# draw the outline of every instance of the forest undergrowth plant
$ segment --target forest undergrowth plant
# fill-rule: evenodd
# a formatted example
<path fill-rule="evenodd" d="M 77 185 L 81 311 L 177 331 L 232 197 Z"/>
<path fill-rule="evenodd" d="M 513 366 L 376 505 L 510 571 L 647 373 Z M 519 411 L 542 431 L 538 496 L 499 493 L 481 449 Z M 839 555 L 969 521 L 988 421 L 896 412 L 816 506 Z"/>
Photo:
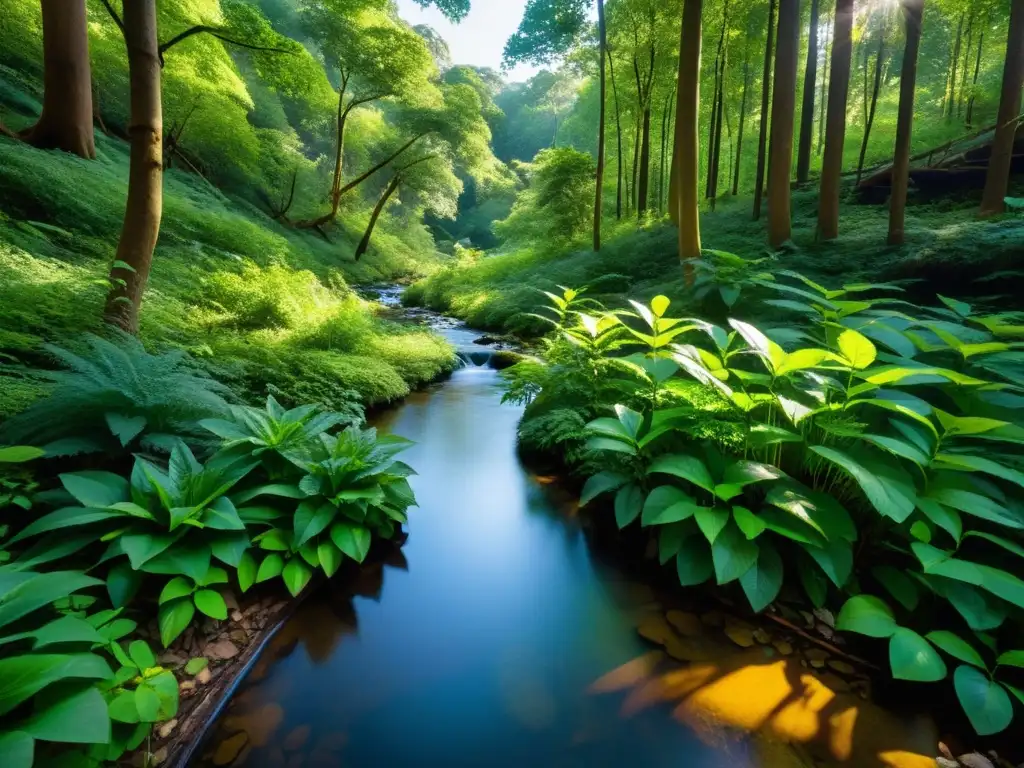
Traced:
<path fill-rule="evenodd" d="M 985 314 L 962 302 L 940 296 L 941 307 L 919 307 L 902 298 L 900 284 L 853 284 L 832 291 L 794 272 L 778 272 L 775 280 L 758 280 L 761 288 L 785 295 L 772 304 L 795 318 L 780 333 L 731 318 L 720 326 L 698 318 L 668 318 L 669 301 L 661 296 L 629 312 L 563 311 L 556 333 L 565 339 L 602 327 L 600 357 L 551 380 L 535 377 L 533 400 L 601 415 L 587 423 L 582 465 L 594 472 L 583 488 L 581 504 L 614 492 L 614 514 L 620 528 L 639 522 L 657 537 L 661 562 L 674 564 L 681 585 L 737 583 L 756 612 L 780 598 L 839 608 L 838 628 L 889 639 L 890 671 L 898 679 L 935 682 L 948 676 L 943 653 L 961 663 L 953 673 L 954 689 L 972 725 L 981 735 L 1005 730 L 1012 718 L 1012 698 L 1022 699 L 1021 613 L 1024 609 L 1024 505 L 1019 499 L 1024 483 L 1024 391 L 1020 386 L 1024 327 L 1018 314 Z M 565 380 L 599 376 L 608 380 L 580 385 L 567 401 L 557 387 Z M 602 394 L 582 403 L 581 392 Z"/>

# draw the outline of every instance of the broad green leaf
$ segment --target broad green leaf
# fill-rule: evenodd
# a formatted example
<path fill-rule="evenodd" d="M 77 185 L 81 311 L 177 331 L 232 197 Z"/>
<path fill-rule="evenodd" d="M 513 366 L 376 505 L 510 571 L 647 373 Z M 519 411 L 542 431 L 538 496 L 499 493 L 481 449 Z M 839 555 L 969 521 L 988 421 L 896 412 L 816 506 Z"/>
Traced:
<path fill-rule="evenodd" d="M 941 578 L 929 578 L 928 582 L 938 594 L 943 595 L 963 617 L 971 629 L 979 632 L 998 628 L 1006 618 L 1005 604 L 997 598 L 965 583 Z"/>
<path fill-rule="evenodd" d="M 713 544 L 722 531 L 726 526 L 730 519 L 730 514 L 729 510 L 717 508 L 699 507 L 694 512 L 695 519 L 701 531 L 709 543 Z"/>
<path fill-rule="evenodd" d="M 811 556 L 822 570 L 837 587 L 843 588 L 850 577 L 853 565 L 853 552 L 851 544 L 845 541 L 833 541 L 828 543 L 823 547 L 805 547 L 805 551 Z"/>
<path fill-rule="evenodd" d="M 776 599 L 782 587 L 784 571 L 782 559 L 777 550 L 771 542 L 766 540 L 759 543 L 759 552 L 756 564 L 740 576 L 740 584 L 752 608 L 756 612 L 762 611 Z"/>
<path fill-rule="evenodd" d="M 237 567 L 237 577 L 241 591 L 244 593 L 255 583 L 257 571 L 257 565 L 255 559 L 251 553 L 247 551 L 242 554 Z"/>
<path fill-rule="evenodd" d="M 981 584 L 982 588 L 1024 610 L 1024 581 L 1017 577 L 1005 571 L 988 565 L 972 564 L 978 569 L 981 575 Z"/>
<path fill-rule="evenodd" d="M 130 643 L 128 650 L 129 655 L 136 667 L 143 671 L 156 666 L 156 659 L 149 647 L 143 640 L 135 640 Z"/>
<path fill-rule="evenodd" d="M 36 519 L 17 534 L 11 538 L 10 543 L 15 543 L 44 532 L 53 531 L 65 531 L 70 528 L 87 525 L 106 520 L 125 520 L 124 514 L 118 511 L 78 507 L 69 507 L 59 509 Z M 98 539 L 100 534 L 96 533 L 94 538 Z"/>
<path fill-rule="evenodd" d="M 978 667 L 986 670 L 985 662 L 973 647 L 953 632 L 942 630 L 930 631 L 926 636 L 927 640 L 956 659 Z"/>
<path fill-rule="evenodd" d="M 665 454 L 654 459 L 647 470 L 648 475 L 658 473 L 667 474 L 685 479 L 710 493 L 714 492 L 715 484 L 706 465 L 698 458 L 685 454 Z"/>
<path fill-rule="evenodd" d="M 743 486 L 754 483 L 783 478 L 787 475 L 773 465 L 744 460 L 738 460 L 727 466 L 723 474 L 723 483 Z"/>
<path fill-rule="evenodd" d="M 61 482 L 64 487 L 82 506 L 102 509 L 117 503 L 131 500 L 128 481 L 120 476 L 109 472 L 99 471 L 82 471 L 73 473 L 67 473 L 60 475 Z"/>
<path fill-rule="evenodd" d="M 223 620 L 227 619 L 227 609 L 226 604 L 222 596 L 217 591 L 209 589 L 201 589 L 195 592 L 193 597 L 196 607 L 204 614 L 216 620 Z"/>
<path fill-rule="evenodd" d="M 758 557 L 759 548 L 756 543 L 746 538 L 735 524 L 727 524 L 721 532 L 717 535 L 712 544 L 712 557 L 717 583 L 721 585 L 735 580 L 739 578 L 754 566 Z"/>
<path fill-rule="evenodd" d="M 0 464 L 7 463 L 7 464 L 24 463 L 43 457 L 46 453 L 43 449 L 30 446 L 5 446 L 0 448 Z"/>
<path fill-rule="evenodd" d="M 123 561 L 110 568 L 107 577 L 107 588 L 111 603 L 116 608 L 122 608 L 131 601 L 140 586 L 142 574 L 132 569 L 129 562 Z"/>
<path fill-rule="evenodd" d="M 595 437 L 587 440 L 586 445 L 587 449 L 593 451 L 609 451 L 627 454 L 633 456 L 637 456 L 637 450 L 636 446 L 623 440 L 603 437 Z"/>
<path fill-rule="evenodd" d="M 882 600 L 870 595 L 857 595 L 849 599 L 842 607 L 836 621 L 836 628 L 843 631 L 850 631 L 876 638 L 882 638 L 891 637 L 898 628 L 891 610 Z"/>
<path fill-rule="evenodd" d="M 616 405 L 614 409 L 619 422 L 621 423 L 628 437 L 632 440 L 636 439 L 643 422 L 643 415 L 621 404 Z"/>
<path fill-rule="evenodd" d="M 997 658 L 997 664 L 1003 666 L 1012 666 L 1022 668 L 1024 668 L 1024 650 L 1014 650 L 1012 651 L 1005 652 Z"/>
<path fill-rule="evenodd" d="M 66 615 L 60 618 L 50 622 L 32 633 L 35 640 L 33 646 L 34 651 L 49 645 L 63 643 L 103 643 L 104 639 L 92 624 L 82 619 L 72 615 Z"/>
<path fill-rule="evenodd" d="M 787 354 L 775 371 L 776 376 L 783 376 L 789 373 L 811 369 L 818 367 L 824 362 L 834 360 L 835 356 L 829 351 L 821 349 L 806 348 Z"/>
<path fill-rule="evenodd" d="M 864 434 L 860 438 L 900 457 L 908 459 L 917 465 L 923 467 L 929 465 L 930 457 L 915 446 L 906 441 L 900 439 L 882 435 Z"/>
<path fill-rule="evenodd" d="M 863 370 L 869 367 L 875 360 L 877 356 L 877 351 L 873 343 L 866 337 L 854 330 L 848 329 L 839 334 L 837 343 L 841 353 L 848 363 L 856 370 Z"/>
<path fill-rule="evenodd" d="M 972 306 L 964 302 L 946 297 L 940 294 L 936 294 L 937 298 L 958 315 L 963 318 L 971 316 Z"/>
<path fill-rule="evenodd" d="M 371 537 L 370 531 L 365 527 L 338 520 L 331 526 L 330 536 L 335 545 L 347 556 L 361 563 L 369 552 Z"/>
<path fill-rule="evenodd" d="M 34 756 L 34 741 L 32 737 L 23 731 L 16 730 L 0 733 L 0 763 L 7 768 L 32 768 Z"/>
<path fill-rule="evenodd" d="M 200 656 L 189 659 L 184 668 L 185 673 L 189 675 L 196 675 L 208 666 L 209 660 L 204 657 Z"/>
<path fill-rule="evenodd" d="M 33 654 L 0 659 L 0 715 L 5 715 L 52 683 L 69 680 L 101 680 L 110 676 L 109 665 L 101 658 L 93 654 L 80 653 L 76 654 Z"/>
<path fill-rule="evenodd" d="M 284 559 L 280 554 L 274 553 L 266 555 L 260 564 L 257 572 L 255 582 L 260 583 L 264 582 L 280 575 L 284 566 Z"/>
<path fill-rule="evenodd" d="M 187 627 L 195 614 L 195 607 L 190 599 L 180 599 L 160 606 L 158 613 L 158 622 L 162 644 L 166 649 Z"/>
<path fill-rule="evenodd" d="M 108 708 L 109 717 L 116 722 L 133 724 L 139 722 L 139 717 L 138 710 L 135 703 L 135 692 L 131 690 L 125 690 L 115 696 L 110 702 Z"/>
<path fill-rule="evenodd" d="M 943 660 L 925 638 L 908 628 L 898 627 L 891 636 L 889 650 L 891 672 L 895 679 L 922 682 L 934 682 L 944 679 L 947 674 L 947 668 Z"/>
<path fill-rule="evenodd" d="M 974 585 L 981 585 L 983 576 L 979 565 L 966 561 L 953 558 L 950 553 L 923 542 L 911 542 L 911 549 L 920 562 L 925 573 L 940 576 Z"/>
<path fill-rule="evenodd" d="M 98 689 L 94 687 L 88 687 L 66 696 L 61 696 L 43 708 L 36 711 L 19 727 L 37 740 L 68 743 L 99 744 L 109 743 L 110 735 L 110 721 L 107 710 L 107 705 Z"/>
<path fill-rule="evenodd" d="M 767 525 L 756 515 L 747 508 L 738 506 L 732 507 L 733 517 L 739 528 L 748 539 L 752 540 L 756 538 L 767 529 Z"/>
<path fill-rule="evenodd" d="M 617 489 L 626 483 L 628 479 L 624 476 L 616 473 L 608 472 L 601 472 L 590 477 L 584 485 L 581 495 L 580 502 L 580 507 L 584 506 L 601 494 Z"/>
<path fill-rule="evenodd" d="M 1024 488 L 1024 473 L 1004 466 L 999 463 L 983 457 L 967 454 L 940 453 L 935 456 L 936 466 L 945 469 L 964 471 L 979 471 L 1006 480 Z"/>
<path fill-rule="evenodd" d="M 614 504 L 614 509 L 617 525 L 621 529 L 632 523 L 640 516 L 644 501 L 643 491 L 638 484 L 631 483 L 620 488 L 615 497 Z"/>
<path fill-rule="evenodd" d="M 144 564 L 142 568 L 145 572 L 172 575 L 181 574 L 187 576 L 197 583 L 202 582 L 210 569 L 211 557 L 211 551 L 209 545 L 193 537 L 191 540 L 178 542 Z"/>
<path fill-rule="evenodd" d="M 797 559 L 798 572 L 802 584 L 813 606 L 817 608 L 824 607 L 828 591 L 828 581 L 820 568 L 808 557 L 802 556 Z"/>
<path fill-rule="evenodd" d="M 282 574 L 283 581 L 292 596 L 297 596 L 308 583 L 312 576 L 313 571 L 301 558 L 293 557 L 287 563 L 284 567 Z"/>
<path fill-rule="evenodd" d="M 872 463 L 870 468 L 865 466 L 846 453 L 829 447 L 820 446 L 811 446 L 811 450 L 849 473 L 857 482 L 869 500 L 879 513 L 900 523 L 904 522 L 914 510 L 915 496 L 912 483 L 897 475 L 886 476 L 880 473 L 884 471 L 883 467 Z"/>
<path fill-rule="evenodd" d="M 617 419 L 606 417 L 601 417 L 586 424 L 585 429 L 587 433 L 608 437 L 628 443 L 633 442 L 635 436 L 624 423 Z"/>
<path fill-rule="evenodd" d="M 763 360 L 769 371 L 774 372 L 786 360 L 786 354 L 779 345 L 769 339 L 760 331 L 750 324 L 729 318 L 728 322 L 730 326 L 736 330 L 753 351 Z"/>
<path fill-rule="evenodd" d="M 1024 529 L 1024 520 L 1012 511 L 988 497 L 981 494 L 950 487 L 933 487 L 928 490 L 928 497 L 940 503 L 964 513 L 1014 529 Z"/>
<path fill-rule="evenodd" d="M 999 733 L 1008 727 L 1013 718 L 1013 707 L 1010 699 L 1003 687 L 990 679 L 986 674 L 972 666 L 962 665 L 954 671 L 954 686 L 961 704 L 976 733 L 983 736 Z"/>
<path fill-rule="evenodd" d="M 307 542 L 327 528 L 337 514 L 337 509 L 332 503 L 306 500 L 299 504 L 294 514 L 294 525 L 295 537 L 293 543 L 294 548 L 300 548 Z"/>
<path fill-rule="evenodd" d="M 159 719 L 160 705 L 160 699 L 155 690 L 145 683 L 141 683 L 135 690 L 135 703 L 140 722 L 155 722 Z"/>
<path fill-rule="evenodd" d="M 292 499 L 303 499 L 306 495 L 296 485 L 288 484 L 268 484 L 251 489 L 237 494 L 232 497 L 233 502 L 237 505 L 242 504 L 252 499 L 262 495 L 266 495 L 275 496 Z"/>
<path fill-rule="evenodd" d="M 116 437 L 124 448 L 143 431 L 147 424 L 147 418 L 141 415 L 129 416 L 114 412 L 107 412 L 105 416 L 105 420 L 112 434 Z"/>
<path fill-rule="evenodd" d="M 193 583 L 188 579 L 182 576 L 176 576 L 166 583 L 160 594 L 158 602 L 161 605 L 172 600 L 184 597 L 189 596 L 193 593 L 194 589 Z"/>
<path fill-rule="evenodd" d="M 210 544 L 212 556 L 225 564 L 234 568 L 239 568 L 243 556 L 249 549 L 251 545 L 248 534 L 244 531 L 238 532 L 226 532 L 211 538 Z"/>
<path fill-rule="evenodd" d="M 687 525 L 681 524 L 668 524 L 670 525 L 661 526 L 658 531 L 659 551 L 659 560 L 662 565 L 666 564 L 670 559 L 674 558 L 679 551 L 683 541 L 692 531 Z"/>
<path fill-rule="evenodd" d="M 656 317 L 661 318 L 667 310 L 670 304 L 670 300 L 663 295 L 657 295 L 651 301 L 651 309 Z"/>
<path fill-rule="evenodd" d="M 673 486 L 660 486 L 649 493 L 644 503 L 641 519 L 642 525 L 661 525 L 678 522 L 687 519 L 693 515 L 697 507 L 696 503 L 684 492 Z"/>
<path fill-rule="evenodd" d="M 955 542 L 959 543 L 963 534 L 963 526 L 961 518 L 957 511 L 944 506 L 933 499 L 919 497 L 916 501 L 916 505 L 932 523 L 949 533 Z"/>
<path fill-rule="evenodd" d="M 879 581 L 892 596 L 906 608 L 911 611 L 915 610 L 919 602 L 918 585 L 903 572 L 891 566 L 877 566 L 871 569 L 872 575 Z"/>
<path fill-rule="evenodd" d="M 690 535 L 684 539 L 676 556 L 676 563 L 677 575 L 681 586 L 694 586 L 706 582 L 713 574 L 713 567 L 710 549 L 702 537 Z"/>
<path fill-rule="evenodd" d="M 332 541 L 325 538 L 317 544 L 317 555 L 320 566 L 328 577 L 332 577 L 342 563 L 343 557 L 342 553 Z"/>
<path fill-rule="evenodd" d="M 35 574 L 25 579 L 19 579 L 19 583 L 6 591 L 0 604 L 0 628 L 20 618 L 59 599 L 90 586 L 98 586 L 104 582 L 76 571 L 56 571 L 51 573 Z"/>

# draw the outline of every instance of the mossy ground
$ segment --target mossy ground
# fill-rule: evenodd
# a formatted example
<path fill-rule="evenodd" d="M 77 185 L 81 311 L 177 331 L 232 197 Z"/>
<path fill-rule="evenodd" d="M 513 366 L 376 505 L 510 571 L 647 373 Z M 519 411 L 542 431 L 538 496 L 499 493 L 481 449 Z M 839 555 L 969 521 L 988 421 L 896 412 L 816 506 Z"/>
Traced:
<path fill-rule="evenodd" d="M 792 268 L 831 286 L 848 281 L 921 278 L 920 291 L 963 296 L 1000 292 L 1016 294 L 1024 284 L 1019 276 L 995 282 L 972 282 L 995 271 L 1019 268 L 1024 248 L 1024 217 L 1013 215 L 983 222 L 976 217 L 976 200 L 960 199 L 913 205 L 908 210 L 905 246 L 887 247 L 888 207 L 847 202 L 842 207 L 840 240 L 828 243 L 816 241 L 817 193 L 809 190 L 793 193 L 793 245 L 774 255 L 774 268 Z M 645 299 L 661 293 L 678 300 L 684 298 L 683 276 L 676 253 L 676 229 L 661 220 L 639 227 L 633 222 L 617 222 L 612 218 L 605 231 L 605 246 L 599 254 L 582 245 L 576 250 L 551 251 L 540 245 L 524 245 L 439 270 L 407 291 L 406 300 L 458 315 L 477 328 L 528 335 L 545 330 L 544 324 L 529 315 L 545 300 L 536 289 L 558 291 L 557 286 L 588 287 L 588 294 L 611 306 L 622 305 L 624 298 Z M 705 211 L 701 218 L 703 246 L 752 258 L 769 255 L 765 233 L 765 221 L 753 222 L 749 198 L 722 198 L 715 212 Z"/>

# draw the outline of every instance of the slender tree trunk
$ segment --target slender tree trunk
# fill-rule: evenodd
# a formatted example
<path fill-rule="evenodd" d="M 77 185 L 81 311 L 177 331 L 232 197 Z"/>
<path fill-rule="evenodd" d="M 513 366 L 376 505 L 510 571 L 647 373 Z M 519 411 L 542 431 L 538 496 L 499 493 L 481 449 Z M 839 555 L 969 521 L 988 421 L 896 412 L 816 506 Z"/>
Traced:
<path fill-rule="evenodd" d="M 905 211 L 909 180 L 910 151 L 914 109 L 914 99 L 923 12 L 925 0 L 902 0 L 906 39 L 901 75 L 895 150 L 892 172 L 892 184 L 890 202 L 889 228 L 887 241 L 889 245 L 902 245 L 904 241 Z"/>
<path fill-rule="evenodd" d="M 691 261 L 701 256 L 698 197 L 699 157 L 699 127 L 702 0 L 684 0 L 680 47 L 680 61 L 677 89 L 675 148 L 673 162 L 677 187 L 676 191 L 679 244 L 679 255 L 683 265 L 686 286 L 693 286 L 694 270 Z"/>
<path fill-rule="evenodd" d="M 884 50 L 885 30 L 880 33 L 875 64 L 874 78 L 870 104 L 860 151 L 857 170 L 856 183 L 860 184 L 867 149 L 877 105 L 881 82 Z"/>
<path fill-rule="evenodd" d="M 772 103 L 772 122 L 768 182 L 769 228 L 769 243 L 775 249 L 791 238 L 791 201 L 790 178 L 793 156 L 793 143 L 797 63 L 799 48 L 799 0 L 779 0 L 778 45 L 775 66 L 775 93 Z"/>
<path fill-rule="evenodd" d="M 980 211 L 980 215 L 984 217 L 998 214 L 1004 211 L 1014 146 L 1021 106 L 1021 90 L 1024 83 L 1024 0 L 1012 0 L 1010 14 L 1008 38 L 997 123 L 994 136 Z"/>
<path fill-rule="evenodd" d="M 384 208 L 399 186 L 401 182 L 401 177 L 399 173 L 391 181 L 379 199 L 374 208 L 366 230 L 356 250 L 354 259 L 357 261 L 367 252 L 375 226 Z"/>
<path fill-rule="evenodd" d="M 767 143 L 769 126 L 769 112 L 771 100 L 771 76 L 773 60 L 773 46 L 775 37 L 774 26 L 775 22 L 776 0 L 770 0 L 768 22 L 766 47 L 763 70 L 762 91 L 757 163 L 753 209 L 753 219 L 758 220 L 760 216 L 764 187 Z"/>
<path fill-rule="evenodd" d="M 670 92 L 668 106 L 668 114 L 666 134 L 666 152 L 665 171 L 667 192 L 666 197 L 666 207 L 670 212 L 673 210 L 672 197 L 672 190 L 673 166 L 672 161 L 674 142 L 674 128 L 675 124 L 674 119 L 675 114 L 676 92 L 674 88 Z"/>
<path fill-rule="evenodd" d="M 642 113 L 638 110 L 636 117 L 634 129 L 633 156 L 630 193 L 629 200 L 630 210 L 637 211 L 638 197 L 637 191 L 638 181 L 639 165 L 641 138 L 642 120 Z"/>
<path fill-rule="evenodd" d="M 613 58 L 609 53 L 608 60 L 609 72 L 611 79 L 616 122 L 617 150 L 617 172 L 616 195 L 616 219 L 621 221 L 623 204 L 623 147 L 620 109 L 614 72 Z"/>
<path fill-rule="evenodd" d="M 801 113 L 801 122 L 797 162 L 797 182 L 802 183 L 807 181 L 809 175 L 811 151 L 814 131 L 815 94 L 817 79 L 819 6 L 819 0 L 811 0 L 810 24 Z"/>
<path fill-rule="evenodd" d="M 973 41 L 973 26 L 974 12 L 972 8 L 969 13 L 967 22 L 966 41 L 961 69 L 961 80 L 957 103 L 957 119 L 961 117 L 964 104 L 964 94 L 966 90 L 967 79 L 969 70 L 969 64 Z"/>
<path fill-rule="evenodd" d="M 86 0 L 42 0 L 44 79 L 43 107 L 38 122 L 23 134 L 23 138 L 32 145 L 44 149 L 58 149 L 89 159 L 95 158 L 91 72 L 88 45 Z"/>
<path fill-rule="evenodd" d="M 831 72 L 828 93 L 828 108 L 818 216 L 818 236 L 826 241 L 838 237 L 840 184 L 847 115 L 847 106 L 852 55 L 852 33 L 854 9 L 854 0 L 836 0 L 836 4 L 831 56 Z"/>
<path fill-rule="evenodd" d="M 715 208 L 720 170 L 721 144 L 722 137 L 724 90 L 725 60 L 723 55 L 718 87 L 718 96 L 716 100 L 715 131 L 713 138 L 711 165 L 709 169 L 709 192 L 708 196 L 710 199 L 712 212 Z"/>
<path fill-rule="evenodd" d="M 870 53 L 867 39 L 863 39 L 861 43 L 861 47 L 863 51 L 863 77 L 862 100 L 863 123 L 866 125 L 868 120 L 869 98 L 869 71 Z"/>
<path fill-rule="evenodd" d="M 734 196 L 738 195 L 742 154 L 742 146 L 747 103 L 750 80 L 749 63 L 749 57 L 745 51 L 743 72 L 744 82 L 741 100 L 741 105 L 737 133 L 735 164 L 731 194 Z"/>
<path fill-rule="evenodd" d="M 665 175 L 667 140 L 667 129 L 668 115 L 671 104 L 671 95 L 666 100 L 661 119 L 660 147 L 658 179 L 657 205 L 659 213 L 664 212 L 665 196 Z"/>
<path fill-rule="evenodd" d="M 720 123 L 722 90 L 721 85 L 724 78 L 724 62 L 723 58 L 726 28 L 728 24 L 728 0 L 726 0 L 723 10 L 722 24 L 716 53 L 711 118 L 709 127 L 708 158 L 705 196 L 709 199 L 713 198 L 715 185 L 712 179 L 715 171 L 715 160 L 716 144 L 720 137 L 721 129 Z"/>
<path fill-rule="evenodd" d="M 344 110 L 344 100 L 347 82 L 344 77 L 339 92 L 336 123 L 336 150 L 335 165 L 330 196 L 332 203 L 332 211 L 336 211 L 338 203 L 338 191 L 341 187 L 345 117 L 347 113 Z"/>
<path fill-rule="evenodd" d="M 653 44 L 650 49 L 649 69 L 643 85 L 643 114 L 641 147 L 638 192 L 638 220 L 648 211 L 649 203 L 651 144 L 652 93 L 656 54 Z"/>
<path fill-rule="evenodd" d="M 605 167 L 606 119 L 606 100 L 607 96 L 606 75 L 607 37 L 604 10 L 604 0 L 597 0 L 599 36 L 599 54 L 600 60 L 599 93 L 600 105 L 599 114 L 598 150 L 596 177 L 596 187 L 593 220 L 593 247 L 595 252 L 599 252 L 601 248 L 601 224 L 603 208 L 603 190 Z"/>
<path fill-rule="evenodd" d="M 951 65 L 949 98 L 947 104 L 947 117 L 952 117 L 956 99 L 957 71 L 961 48 L 961 44 L 964 21 L 964 16 L 961 12 L 955 42 Z"/>
<path fill-rule="evenodd" d="M 827 17 L 826 22 L 826 37 L 824 51 L 824 69 L 822 75 L 819 102 L 818 131 L 816 150 L 816 155 L 821 156 L 824 144 L 825 114 L 825 110 L 829 77 L 831 47 L 833 42 L 831 32 L 833 26 L 831 18 Z"/>
<path fill-rule="evenodd" d="M 137 333 L 142 298 L 148 279 L 162 215 L 162 145 L 161 73 L 157 37 L 157 16 L 155 0 L 135 0 L 124 4 L 123 30 L 128 54 L 130 93 L 130 167 L 126 210 L 115 262 L 110 274 L 111 286 L 104 312 L 106 321 L 130 333 Z"/>
<path fill-rule="evenodd" d="M 976 97 L 976 88 L 979 76 L 982 53 L 982 49 L 984 38 L 984 25 L 979 34 L 975 64 L 972 82 L 971 92 L 968 100 L 965 119 L 966 127 L 971 128 L 973 121 L 973 109 Z"/>

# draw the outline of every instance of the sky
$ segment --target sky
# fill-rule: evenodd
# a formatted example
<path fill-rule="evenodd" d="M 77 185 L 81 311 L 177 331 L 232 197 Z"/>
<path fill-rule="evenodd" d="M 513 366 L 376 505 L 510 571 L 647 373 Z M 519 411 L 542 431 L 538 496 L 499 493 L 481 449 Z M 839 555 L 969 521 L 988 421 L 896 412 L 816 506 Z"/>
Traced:
<path fill-rule="evenodd" d="M 434 28 L 449 44 L 454 64 L 485 66 L 500 70 L 505 42 L 518 27 L 527 0 L 472 0 L 470 13 L 460 24 L 450 23 L 436 8 L 422 8 L 413 0 L 397 0 L 400 15 L 412 25 L 426 24 Z M 505 74 L 510 81 L 524 81 L 540 70 L 537 66 L 519 65 Z"/>

